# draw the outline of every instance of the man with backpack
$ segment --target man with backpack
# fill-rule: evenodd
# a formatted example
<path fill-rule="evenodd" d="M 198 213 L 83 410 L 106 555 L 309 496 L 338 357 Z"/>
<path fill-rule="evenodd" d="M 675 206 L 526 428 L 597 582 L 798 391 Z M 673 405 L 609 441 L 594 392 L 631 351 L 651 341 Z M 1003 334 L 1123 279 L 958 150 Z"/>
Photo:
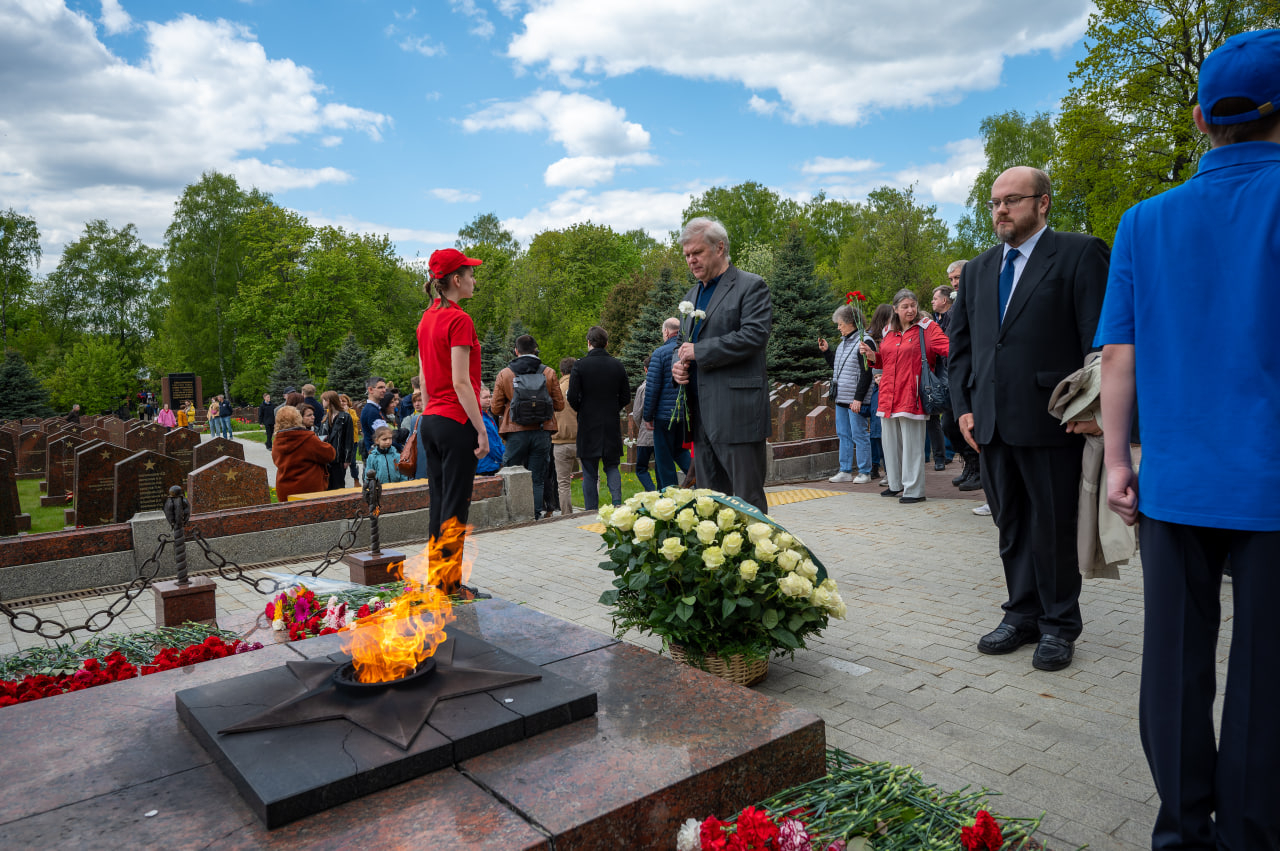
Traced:
<path fill-rule="evenodd" d="M 535 518 L 540 518 L 544 510 L 544 491 L 548 462 L 551 452 L 551 436 L 557 429 L 555 413 L 564 409 L 565 401 L 554 370 L 540 363 L 536 341 L 529 335 L 523 335 L 516 339 L 515 359 L 496 376 L 491 405 L 493 416 L 500 421 L 499 432 L 506 446 L 502 466 L 524 466 L 532 472 Z"/>

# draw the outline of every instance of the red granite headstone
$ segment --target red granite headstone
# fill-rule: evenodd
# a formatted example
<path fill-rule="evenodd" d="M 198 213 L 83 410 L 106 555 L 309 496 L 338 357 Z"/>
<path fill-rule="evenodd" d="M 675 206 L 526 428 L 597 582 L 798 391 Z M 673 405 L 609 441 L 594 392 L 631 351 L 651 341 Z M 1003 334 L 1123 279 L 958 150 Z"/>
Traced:
<path fill-rule="evenodd" d="M 114 464 L 130 456 L 127 450 L 107 441 L 77 446 L 74 484 L 75 526 L 94 526 L 112 523 L 114 517 L 115 495 Z"/>
<path fill-rule="evenodd" d="M 243 447 L 239 442 L 219 437 L 202 443 L 195 448 L 193 455 L 195 468 L 202 467 L 221 457 L 232 457 L 244 461 L 244 452 Z"/>
<path fill-rule="evenodd" d="M 104 426 L 90 426 L 81 430 L 80 435 L 85 441 L 98 440 L 106 442 L 110 442 L 111 436 L 109 431 Z"/>
<path fill-rule="evenodd" d="M 193 515 L 227 509 L 269 504 L 270 494 L 266 469 L 230 456 L 224 456 L 191 472 L 187 477 L 187 495 Z"/>
<path fill-rule="evenodd" d="M 16 481 L 16 468 L 12 454 L 0 449 L 0 536 L 9 536 L 16 535 L 19 531 L 17 516 L 22 513 L 18 493 Z"/>
<path fill-rule="evenodd" d="M 805 439 L 813 439 L 835 435 L 835 409 L 824 405 L 819 405 L 806 415 L 804 427 L 805 431 Z"/>
<path fill-rule="evenodd" d="M 162 510 L 170 487 L 184 485 L 185 473 L 177 460 L 156 452 L 145 450 L 132 455 L 115 464 L 115 522 L 126 522 L 139 512 Z"/>
<path fill-rule="evenodd" d="M 46 495 L 41 498 L 41 507 L 47 507 L 65 504 L 67 500 L 67 493 L 73 489 L 75 469 L 75 450 L 86 442 L 83 438 L 77 435 L 65 434 L 49 442 L 47 452 L 48 463 Z"/>
<path fill-rule="evenodd" d="M 17 474 L 43 473 L 45 469 L 45 455 L 47 447 L 47 437 L 44 432 L 34 427 L 24 427 L 17 441 Z"/>
<path fill-rule="evenodd" d="M 167 428 L 153 422 L 142 422 L 128 429 L 125 435 L 125 447 L 133 451 L 150 451 L 159 454 L 163 454 L 162 450 L 164 439 L 168 432 Z"/>
<path fill-rule="evenodd" d="M 195 468 L 194 461 L 194 451 L 201 441 L 200 434 L 189 428 L 184 427 L 171 430 L 164 436 L 161 449 L 162 453 L 179 461 L 182 465 L 185 472 L 189 473 Z"/>
<path fill-rule="evenodd" d="M 15 434 L 7 429 L 0 428 L 0 451 L 8 452 L 13 458 L 16 458 L 15 439 Z"/>

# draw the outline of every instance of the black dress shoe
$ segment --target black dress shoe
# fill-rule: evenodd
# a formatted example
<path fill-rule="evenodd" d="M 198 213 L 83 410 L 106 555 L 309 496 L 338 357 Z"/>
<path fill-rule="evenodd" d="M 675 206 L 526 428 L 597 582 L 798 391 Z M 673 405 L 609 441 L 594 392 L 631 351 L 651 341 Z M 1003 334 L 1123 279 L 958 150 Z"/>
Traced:
<path fill-rule="evenodd" d="M 1033 658 L 1033 668 L 1044 671 L 1057 671 L 1068 667 L 1072 662 L 1074 643 L 1056 636 L 1046 634 L 1041 636 Z"/>
<path fill-rule="evenodd" d="M 934 467 L 935 471 L 941 471 L 945 470 L 947 461 L 940 459 L 935 459 L 934 463 Z"/>
<path fill-rule="evenodd" d="M 885 489 L 887 490 L 882 491 L 880 495 L 883 497 L 896 497 L 901 495 L 901 491 L 894 491 L 890 488 Z"/>
<path fill-rule="evenodd" d="M 958 484 L 958 489 L 963 492 L 981 490 L 983 489 L 980 473 L 976 469 L 971 472 L 970 476 Z"/>
<path fill-rule="evenodd" d="M 989 655 L 1001 655 L 1009 653 L 1026 644 L 1036 642 L 1040 637 L 1037 631 L 1023 630 L 1006 623 L 1002 623 L 993 631 L 982 637 L 977 644 L 979 652 Z"/>
<path fill-rule="evenodd" d="M 914 504 L 926 501 L 926 497 L 908 497 L 904 496 L 899 499 L 900 504 Z"/>

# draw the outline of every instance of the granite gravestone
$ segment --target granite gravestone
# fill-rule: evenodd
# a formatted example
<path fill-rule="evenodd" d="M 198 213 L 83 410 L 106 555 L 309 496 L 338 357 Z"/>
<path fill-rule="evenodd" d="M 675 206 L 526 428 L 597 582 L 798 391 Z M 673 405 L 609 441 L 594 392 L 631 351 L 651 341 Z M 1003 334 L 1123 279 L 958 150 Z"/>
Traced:
<path fill-rule="evenodd" d="M 90 426 L 81 430 L 80 435 L 86 442 L 96 440 L 110 442 L 110 433 L 104 426 Z"/>
<path fill-rule="evenodd" d="M 194 456 L 194 450 L 200 444 L 201 438 L 199 434 L 190 428 L 183 427 L 171 430 L 163 438 L 161 450 L 162 454 L 177 459 L 182 466 L 185 472 L 189 473 L 195 469 Z"/>
<path fill-rule="evenodd" d="M 17 446 L 17 475 L 37 473 L 43 473 L 45 468 L 45 457 L 47 446 L 47 435 L 36 427 L 25 427 L 18 437 Z"/>
<path fill-rule="evenodd" d="M 46 496 L 42 497 L 41 502 L 42 507 L 65 504 L 67 500 L 67 493 L 73 489 L 75 468 L 75 450 L 86 442 L 83 438 L 77 435 L 65 434 L 49 442 L 47 452 L 48 463 Z"/>
<path fill-rule="evenodd" d="M 804 426 L 806 439 L 815 439 L 835 435 L 835 413 L 834 408 L 823 405 L 819 405 L 806 415 Z"/>
<path fill-rule="evenodd" d="M 133 426 L 126 431 L 125 438 L 125 447 L 135 452 L 142 451 L 148 451 L 163 455 L 163 442 L 168 432 L 167 428 L 153 422 L 144 422 Z"/>
<path fill-rule="evenodd" d="M 266 469 L 230 456 L 223 456 L 191 472 L 187 477 L 187 492 L 192 514 L 206 513 L 220 510 L 268 504 L 271 500 Z"/>
<path fill-rule="evenodd" d="M 115 464 L 127 458 L 131 454 L 125 449 L 107 441 L 78 446 L 76 453 L 74 486 L 73 490 L 75 507 L 74 525 L 87 527 L 113 523 L 115 498 Z M 69 517 L 68 524 L 74 519 Z"/>
<path fill-rule="evenodd" d="M 0 449 L 0 536 L 10 536 L 15 535 L 19 532 L 17 516 L 22 513 L 18 495 L 16 479 L 16 467 L 12 454 Z"/>
<path fill-rule="evenodd" d="M 16 460 L 16 451 L 15 446 L 14 433 L 6 429 L 0 428 L 0 451 L 5 451 Z"/>
<path fill-rule="evenodd" d="M 105 424 L 109 437 L 107 441 L 117 446 L 126 447 L 126 436 L 127 425 L 124 421 L 113 418 Z"/>
<path fill-rule="evenodd" d="M 144 450 L 117 462 L 114 469 L 114 483 L 115 489 L 114 512 L 115 522 L 126 522 L 139 512 L 162 510 L 170 487 L 184 485 L 184 471 L 177 460 L 152 451 Z"/>
<path fill-rule="evenodd" d="M 193 458 L 194 467 L 202 467 L 221 457 L 231 457 L 244 461 L 244 452 L 243 447 L 239 442 L 219 437 L 202 443 L 194 449 Z"/>

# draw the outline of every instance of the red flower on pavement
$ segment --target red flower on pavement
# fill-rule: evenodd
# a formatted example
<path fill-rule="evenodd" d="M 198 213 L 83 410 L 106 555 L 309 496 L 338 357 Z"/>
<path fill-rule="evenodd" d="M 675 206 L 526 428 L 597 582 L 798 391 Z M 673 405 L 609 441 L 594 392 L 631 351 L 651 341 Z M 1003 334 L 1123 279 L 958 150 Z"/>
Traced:
<path fill-rule="evenodd" d="M 999 851 L 1004 843 L 1003 836 L 998 824 L 988 811 L 980 810 L 976 815 L 974 824 L 963 828 L 961 834 L 961 843 L 966 851 Z"/>

